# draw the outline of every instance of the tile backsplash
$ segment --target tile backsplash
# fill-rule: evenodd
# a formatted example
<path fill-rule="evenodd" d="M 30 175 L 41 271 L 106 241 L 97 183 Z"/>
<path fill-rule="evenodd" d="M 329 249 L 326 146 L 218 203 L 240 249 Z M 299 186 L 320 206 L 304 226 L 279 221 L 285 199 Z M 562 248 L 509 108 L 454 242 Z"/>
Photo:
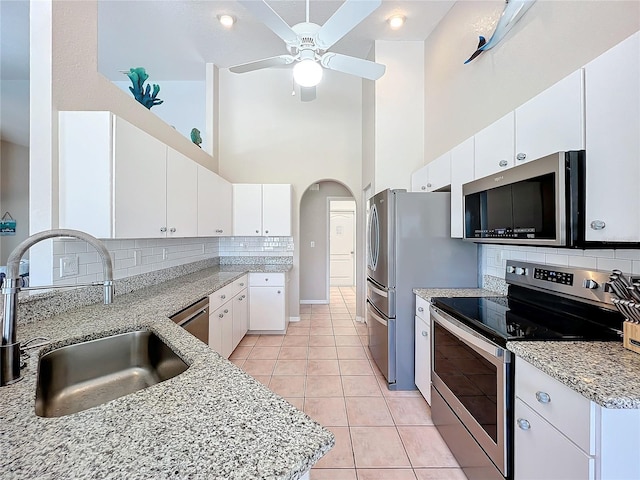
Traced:
<path fill-rule="evenodd" d="M 294 250 L 293 237 L 220 237 L 219 251 L 220 257 L 229 256 L 293 256 Z"/>
<path fill-rule="evenodd" d="M 489 275 L 504 279 L 505 273 L 506 261 L 511 259 L 537 263 L 600 270 L 607 270 L 618 269 L 626 273 L 640 274 L 640 250 L 634 249 L 591 249 L 587 250 L 540 247 L 493 245 L 481 244 L 479 251 L 481 258 L 481 267 L 483 275 Z"/>

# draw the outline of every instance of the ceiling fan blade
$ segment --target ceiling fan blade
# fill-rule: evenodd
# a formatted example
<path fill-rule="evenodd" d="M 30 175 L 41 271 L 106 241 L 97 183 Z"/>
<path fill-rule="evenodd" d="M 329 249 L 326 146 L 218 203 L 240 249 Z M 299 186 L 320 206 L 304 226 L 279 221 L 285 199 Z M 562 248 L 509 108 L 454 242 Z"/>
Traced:
<path fill-rule="evenodd" d="M 316 87 L 314 86 L 312 87 L 300 87 L 300 97 L 302 102 L 308 102 L 316 99 Z"/>
<path fill-rule="evenodd" d="M 346 0 L 343 4 L 325 23 L 318 32 L 317 39 L 318 44 L 321 49 L 326 50 L 339 40 L 381 5 L 382 0 Z"/>
<path fill-rule="evenodd" d="M 242 4 L 248 10 L 258 19 L 264 23 L 268 27 L 277 35 L 288 44 L 295 45 L 298 41 L 298 36 L 284 20 L 263 0 L 238 0 L 238 3 Z"/>
<path fill-rule="evenodd" d="M 321 65 L 329 69 L 357 76 L 374 81 L 379 79 L 385 72 L 387 66 L 370 61 L 337 53 L 327 52 L 321 58 Z"/>
<path fill-rule="evenodd" d="M 228 69 L 234 73 L 243 73 L 266 68 L 284 66 L 294 62 L 294 58 L 289 55 L 281 55 L 277 56 L 233 66 Z"/>

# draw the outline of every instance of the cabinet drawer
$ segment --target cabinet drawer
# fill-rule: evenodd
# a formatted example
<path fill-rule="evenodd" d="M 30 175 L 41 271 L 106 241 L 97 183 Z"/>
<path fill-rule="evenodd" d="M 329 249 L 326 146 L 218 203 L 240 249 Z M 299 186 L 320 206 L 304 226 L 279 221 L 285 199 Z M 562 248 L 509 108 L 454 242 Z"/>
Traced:
<path fill-rule="evenodd" d="M 253 287 L 254 286 L 285 286 L 285 273 L 250 273 L 249 278 L 249 285 Z"/>
<path fill-rule="evenodd" d="M 589 400 L 573 390 L 547 375 L 524 360 L 518 357 L 516 361 L 516 379 L 515 386 L 516 396 L 519 398 L 588 454 L 595 455 L 595 426 L 595 409 Z"/>
<path fill-rule="evenodd" d="M 515 456 L 514 460 L 515 480 L 593 480 L 595 476 L 595 459 L 587 455 L 519 399 L 516 399 L 515 410 Z"/>
<path fill-rule="evenodd" d="M 419 317 L 429 323 L 430 316 L 429 311 L 430 303 L 422 298 L 416 295 L 415 300 L 416 298 L 415 305 L 415 316 Z"/>
<path fill-rule="evenodd" d="M 237 279 L 232 283 L 233 287 L 233 294 L 235 295 L 244 289 L 248 287 L 248 277 L 247 275 L 243 275 L 243 276 Z"/>
<path fill-rule="evenodd" d="M 233 283 L 231 283 L 217 290 L 209 295 L 209 300 L 210 312 L 216 309 L 233 298 L 236 292 L 236 289 Z"/>

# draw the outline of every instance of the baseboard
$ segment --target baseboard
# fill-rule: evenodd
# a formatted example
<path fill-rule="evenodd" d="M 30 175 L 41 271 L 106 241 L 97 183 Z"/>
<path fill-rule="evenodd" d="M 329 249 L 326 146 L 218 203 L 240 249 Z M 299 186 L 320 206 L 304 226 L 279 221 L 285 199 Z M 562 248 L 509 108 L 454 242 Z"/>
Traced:
<path fill-rule="evenodd" d="M 301 320 L 299 316 L 290 316 L 289 318 L 289 322 L 299 322 Z"/>
<path fill-rule="evenodd" d="M 356 322 L 365 323 L 366 323 L 365 318 L 361 316 L 356 316 L 355 319 Z"/>
<path fill-rule="evenodd" d="M 325 300 L 300 300 L 299 304 L 320 304 L 324 305 L 325 304 L 329 304 L 329 301 Z"/>

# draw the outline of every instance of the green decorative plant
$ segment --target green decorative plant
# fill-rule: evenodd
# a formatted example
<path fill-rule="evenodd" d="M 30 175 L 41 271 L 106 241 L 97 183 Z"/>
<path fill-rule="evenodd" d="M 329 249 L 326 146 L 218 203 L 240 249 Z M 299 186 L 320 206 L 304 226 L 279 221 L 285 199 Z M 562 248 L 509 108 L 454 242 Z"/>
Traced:
<path fill-rule="evenodd" d="M 131 68 L 127 74 L 132 82 L 133 86 L 129 88 L 136 100 L 147 108 L 149 109 L 153 106 L 162 104 L 163 100 L 158 99 L 157 96 L 160 90 L 159 85 L 153 83 L 153 92 L 151 92 L 151 85 L 147 84 L 145 88 L 144 83 L 148 78 L 148 75 L 143 67 L 138 67 L 136 68 Z"/>
<path fill-rule="evenodd" d="M 199 129 L 195 128 L 194 127 L 191 131 L 190 135 L 192 142 L 201 148 L 202 139 L 201 136 Z"/>

